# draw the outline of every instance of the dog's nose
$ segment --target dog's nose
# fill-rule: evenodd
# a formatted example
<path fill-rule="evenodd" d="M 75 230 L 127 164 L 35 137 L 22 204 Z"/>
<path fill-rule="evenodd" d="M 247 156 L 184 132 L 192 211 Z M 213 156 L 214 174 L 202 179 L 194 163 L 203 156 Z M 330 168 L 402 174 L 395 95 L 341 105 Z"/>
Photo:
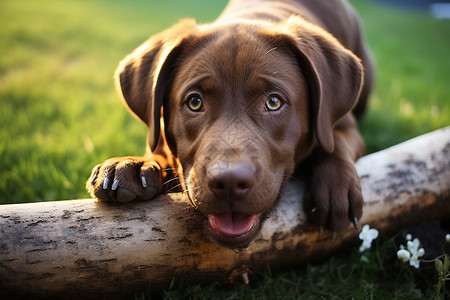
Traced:
<path fill-rule="evenodd" d="M 230 202 L 242 200 L 246 197 L 254 185 L 255 183 L 255 171 L 248 163 L 224 163 L 220 162 L 213 165 L 209 170 L 207 176 L 207 180 L 209 188 L 217 198 Z"/>

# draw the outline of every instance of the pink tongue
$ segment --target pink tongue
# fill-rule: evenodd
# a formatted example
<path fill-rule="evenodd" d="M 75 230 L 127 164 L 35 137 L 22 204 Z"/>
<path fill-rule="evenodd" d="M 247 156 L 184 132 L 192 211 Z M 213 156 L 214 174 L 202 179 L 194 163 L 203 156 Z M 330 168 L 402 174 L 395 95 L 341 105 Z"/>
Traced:
<path fill-rule="evenodd" d="M 208 216 L 209 222 L 211 226 L 214 230 L 218 231 L 224 235 L 232 237 L 240 236 L 248 232 L 252 227 L 258 219 L 259 215 L 251 215 L 233 212 L 228 213 L 218 214 L 213 214 Z"/>

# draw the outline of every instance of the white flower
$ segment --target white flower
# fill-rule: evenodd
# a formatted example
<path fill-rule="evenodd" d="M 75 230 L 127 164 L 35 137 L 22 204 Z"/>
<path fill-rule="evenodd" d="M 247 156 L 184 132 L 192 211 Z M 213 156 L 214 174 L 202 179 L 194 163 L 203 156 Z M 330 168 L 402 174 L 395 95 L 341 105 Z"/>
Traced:
<path fill-rule="evenodd" d="M 446 242 L 449 243 L 450 243 L 450 234 L 446 234 L 445 239 Z"/>
<path fill-rule="evenodd" d="M 419 268 L 420 260 L 419 262 L 419 257 L 423 256 L 425 253 L 424 249 L 422 248 L 420 248 L 417 252 L 413 253 L 410 259 L 409 260 L 410 265 L 416 268 L 417 269 Z"/>
<path fill-rule="evenodd" d="M 370 248 L 371 246 L 372 241 L 378 237 L 378 230 L 374 229 L 370 229 L 369 225 L 365 224 L 367 225 L 364 225 L 360 234 L 359 235 L 359 239 L 363 241 L 361 247 L 360 245 L 359 251 L 362 252 L 365 250 Z"/>
<path fill-rule="evenodd" d="M 397 256 L 400 261 L 405 263 L 408 261 L 411 266 L 416 268 L 417 269 L 419 268 L 420 262 L 419 258 L 423 256 L 425 254 L 425 250 L 423 248 L 419 248 L 420 246 L 420 242 L 418 238 L 416 238 L 412 240 L 412 236 L 408 234 L 406 237 L 407 240 L 407 244 L 405 248 L 403 245 L 400 245 L 400 249 L 397 253 Z"/>
<path fill-rule="evenodd" d="M 405 263 L 409 261 L 411 257 L 411 255 L 409 251 L 404 249 L 402 249 L 398 251 L 397 254 L 398 259 L 402 262 Z"/>
<path fill-rule="evenodd" d="M 418 238 L 413 239 L 415 240 L 409 241 L 407 243 L 407 248 L 413 255 L 418 251 L 420 244 L 420 242 Z"/>
<path fill-rule="evenodd" d="M 362 241 L 364 242 L 360 245 L 359 250 L 361 252 L 365 251 L 366 249 L 370 249 L 371 245 L 371 242 Z"/>

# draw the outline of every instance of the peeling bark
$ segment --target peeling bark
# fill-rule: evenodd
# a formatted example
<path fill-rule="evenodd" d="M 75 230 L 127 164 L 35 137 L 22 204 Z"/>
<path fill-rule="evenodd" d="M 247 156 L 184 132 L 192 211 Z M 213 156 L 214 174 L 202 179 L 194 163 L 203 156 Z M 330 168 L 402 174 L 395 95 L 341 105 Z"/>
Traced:
<path fill-rule="evenodd" d="M 260 236 L 244 251 L 236 251 L 224 248 L 210 241 L 203 229 L 204 218 L 188 207 L 188 202 L 183 194 L 163 195 L 151 201 L 121 205 L 108 205 L 91 200 L 77 200 L 0 206 L 0 296 L 43 298 L 86 299 L 131 297 L 150 286 L 153 292 L 167 287 L 173 277 L 183 276 L 185 282 L 205 282 L 215 280 L 221 281 L 237 274 L 244 274 L 270 265 L 274 269 L 288 268 L 315 259 L 325 257 L 342 248 L 358 243 L 357 236 L 359 232 L 351 228 L 332 241 L 328 232 L 318 236 L 317 229 L 308 225 L 302 207 L 303 184 L 299 182 L 292 182 L 287 186 L 279 203 L 263 227 Z M 369 224 L 384 233 L 391 233 L 422 222 L 450 219 L 450 126 L 374 154 L 361 158 L 357 163 L 365 201 L 364 212 L 359 224 Z"/>

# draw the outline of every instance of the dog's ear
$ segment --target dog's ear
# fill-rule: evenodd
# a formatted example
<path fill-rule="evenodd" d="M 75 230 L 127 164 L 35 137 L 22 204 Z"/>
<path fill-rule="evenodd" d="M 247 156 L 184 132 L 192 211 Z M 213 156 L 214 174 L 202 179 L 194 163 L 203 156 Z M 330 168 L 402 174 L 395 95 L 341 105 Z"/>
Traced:
<path fill-rule="evenodd" d="M 297 57 L 299 65 L 308 84 L 311 102 L 314 113 L 314 123 L 317 139 L 324 150 L 330 153 L 334 151 L 333 127 L 341 118 L 352 110 L 358 100 L 363 80 L 363 67 L 358 58 L 350 51 L 346 49 L 332 36 L 320 28 L 309 24 L 299 17 L 291 17 L 284 25 L 283 30 L 291 40 L 290 44 Z"/>
<path fill-rule="evenodd" d="M 152 151 L 156 149 L 160 134 L 160 126 L 161 110 L 166 92 L 174 72 L 174 65 L 182 50 L 184 40 L 185 40 L 197 30 L 197 26 L 194 20 L 186 19 L 166 30 L 150 38 L 120 62 L 115 74 L 117 88 L 120 90 L 124 100 L 129 109 L 138 117 L 147 124 L 149 130 L 148 143 Z"/>

